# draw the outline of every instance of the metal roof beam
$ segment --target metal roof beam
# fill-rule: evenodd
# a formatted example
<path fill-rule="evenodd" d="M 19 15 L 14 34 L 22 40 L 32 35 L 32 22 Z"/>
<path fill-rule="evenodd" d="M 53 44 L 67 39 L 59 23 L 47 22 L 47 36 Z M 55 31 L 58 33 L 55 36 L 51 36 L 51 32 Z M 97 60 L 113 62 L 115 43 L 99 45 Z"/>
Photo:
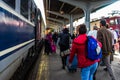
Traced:
<path fill-rule="evenodd" d="M 48 17 L 46 18 L 49 20 L 50 20 L 58 22 L 63 24 L 64 22 L 60 20 Z"/>
<path fill-rule="evenodd" d="M 80 8 L 84 9 L 84 6 L 87 4 L 85 2 L 81 1 L 77 0 L 79 1 L 75 0 L 58 0 L 72 5 L 73 5 Z"/>
<path fill-rule="evenodd" d="M 93 1 L 93 2 L 88 0 L 88 1 L 72 0 L 59 0 L 59 1 L 67 3 L 75 6 L 80 8 L 84 10 L 87 8 L 88 10 L 88 8 L 92 10 L 92 11 L 102 8 L 100 7 L 104 7 L 108 5 L 113 3 L 114 2 L 119 1 L 117 0 L 102 0 L 104 1 L 99 0 Z"/>
<path fill-rule="evenodd" d="M 70 11 L 70 14 L 75 11 L 78 7 L 76 7 Z"/>
<path fill-rule="evenodd" d="M 69 19 L 69 16 L 64 14 L 63 15 L 57 12 L 51 11 L 46 10 L 48 11 L 46 12 L 56 15 Z"/>
<path fill-rule="evenodd" d="M 46 22 L 49 24 L 57 25 L 61 26 L 62 24 L 58 22 L 54 21 L 56 22 L 50 21 Z"/>
<path fill-rule="evenodd" d="M 73 20 L 76 19 L 78 19 L 84 16 L 84 14 L 79 15 L 81 14 L 76 14 L 78 15 L 73 15 Z"/>
<path fill-rule="evenodd" d="M 64 6 L 65 3 L 64 2 L 61 6 L 59 11 L 61 11 Z"/>

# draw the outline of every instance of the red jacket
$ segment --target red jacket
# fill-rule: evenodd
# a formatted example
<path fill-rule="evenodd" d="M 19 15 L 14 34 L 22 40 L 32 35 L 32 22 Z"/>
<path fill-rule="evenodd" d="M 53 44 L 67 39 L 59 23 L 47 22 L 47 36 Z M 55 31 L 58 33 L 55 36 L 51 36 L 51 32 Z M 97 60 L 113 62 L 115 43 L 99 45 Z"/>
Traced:
<path fill-rule="evenodd" d="M 98 60 L 94 60 L 94 61 L 89 59 L 86 57 L 87 53 L 87 45 L 86 47 L 87 43 L 86 45 L 87 35 L 86 34 L 82 34 L 80 35 L 76 38 L 74 40 L 72 43 L 72 46 L 70 56 L 69 63 L 71 63 L 75 54 L 77 54 L 78 63 L 78 67 L 81 68 L 89 66 L 95 63 L 96 62 L 100 61 Z"/>

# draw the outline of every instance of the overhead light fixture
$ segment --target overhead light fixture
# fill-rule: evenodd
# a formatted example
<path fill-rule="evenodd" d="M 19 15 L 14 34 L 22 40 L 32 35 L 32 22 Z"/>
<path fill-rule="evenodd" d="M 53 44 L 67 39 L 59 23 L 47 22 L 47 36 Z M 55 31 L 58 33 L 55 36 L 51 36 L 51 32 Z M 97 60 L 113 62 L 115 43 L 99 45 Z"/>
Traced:
<path fill-rule="evenodd" d="M 63 16 L 64 12 L 65 11 L 60 11 L 60 15 L 61 13 Z"/>

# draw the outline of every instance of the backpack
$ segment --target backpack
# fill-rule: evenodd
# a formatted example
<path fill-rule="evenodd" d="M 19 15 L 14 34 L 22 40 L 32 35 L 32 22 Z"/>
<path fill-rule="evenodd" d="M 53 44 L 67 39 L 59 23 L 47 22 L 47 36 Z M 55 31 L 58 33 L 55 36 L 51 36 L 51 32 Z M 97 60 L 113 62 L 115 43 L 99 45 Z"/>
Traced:
<path fill-rule="evenodd" d="M 102 48 L 101 50 L 102 44 L 93 37 L 91 36 L 87 36 L 87 53 L 88 51 L 87 58 L 89 58 L 91 60 L 96 60 L 102 58 Z"/>

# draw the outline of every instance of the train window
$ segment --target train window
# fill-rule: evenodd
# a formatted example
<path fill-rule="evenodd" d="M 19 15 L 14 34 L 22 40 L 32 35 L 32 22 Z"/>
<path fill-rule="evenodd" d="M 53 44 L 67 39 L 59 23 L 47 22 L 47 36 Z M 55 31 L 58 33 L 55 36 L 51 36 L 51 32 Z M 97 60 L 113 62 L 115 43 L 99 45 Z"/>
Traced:
<path fill-rule="evenodd" d="M 114 20 L 110 20 L 110 25 L 114 25 L 115 23 L 115 21 Z"/>
<path fill-rule="evenodd" d="M 120 18 L 118 18 L 117 21 L 118 24 L 120 24 Z"/>
<path fill-rule="evenodd" d="M 115 18 L 115 23 L 118 24 L 117 18 L 116 20 Z"/>
<path fill-rule="evenodd" d="M 15 9 L 15 0 L 2 0 L 7 4 L 12 8 Z"/>
<path fill-rule="evenodd" d="M 21 14 L 26 18 L 28 18 L 28 0 L 21 0 Z"/>

